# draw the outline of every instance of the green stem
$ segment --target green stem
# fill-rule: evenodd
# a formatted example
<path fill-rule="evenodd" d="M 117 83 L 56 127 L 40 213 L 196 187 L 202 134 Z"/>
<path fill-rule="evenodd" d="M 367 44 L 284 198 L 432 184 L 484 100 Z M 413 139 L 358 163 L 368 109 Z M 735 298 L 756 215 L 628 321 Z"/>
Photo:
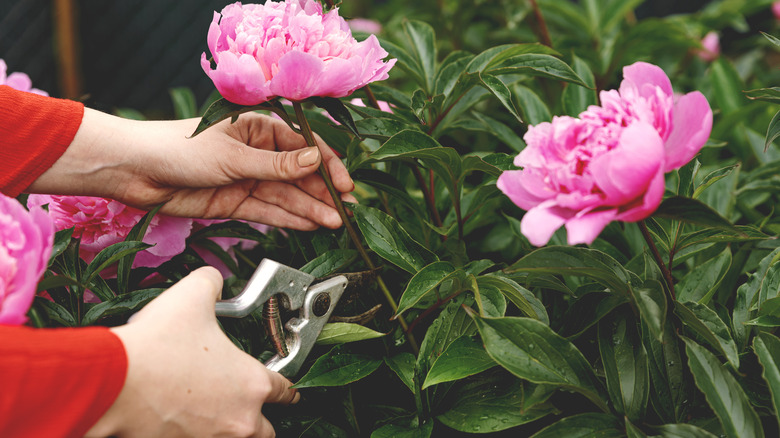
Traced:
<path fill-rule="evenodd" d="M 353 243 L 369 269 L 377 269 L 361 242 L 360 238 L 351 223 L 347 214 L 339 193 L 335 189 L 328 169 L 323 159 L 320 165 L 319 170 L 338 212 Z M 312 131 L 305 116 L 300 102 L 293 102 L 293 106 L 303 135 L 307 143 L 311 147 L 318 147 Z M 399 316 L 397 319 L 404 331 L 406 338 L 415 354 L 419 353 L 419 348 L 415 339 L 403 317 Z M 398 310 L 398 306 L 389 290 L 381 277 L 377 275 L 377 283 L 394 313 Z"/>
<path fill-rule="evenodd" d="M 539 29 L 540 37 L 542 43 L 547 46 L 552 48 L 552 44 L 549 32 L 546 23 L 539 7 L 536 0 L 530 0 Z"/>
<path fill-rule="evenodd" d="M 639 227 L 642 234 L 650 249 L 655 261 L 661 270 L 668 287 L 672 301 L 676 300 L 673 277 L 672 277 L 670 269 L 665 265 L 657 248 L 653 241 L 646 224 L 643 220 L 638 222 Z"/>

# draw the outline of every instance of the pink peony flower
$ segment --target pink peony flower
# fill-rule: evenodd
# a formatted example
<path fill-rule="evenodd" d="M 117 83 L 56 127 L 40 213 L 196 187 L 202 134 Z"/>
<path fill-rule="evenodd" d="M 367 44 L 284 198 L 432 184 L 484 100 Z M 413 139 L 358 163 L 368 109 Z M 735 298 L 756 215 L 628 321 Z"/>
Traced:
<path fill-rule="evenodd" d="M 569 244 L 591 243 L 609 222 L 616 220 L 631 222 L 646 218 L 655 211 L 661 201 L 664 190 L 664 173 L 679 168 L 692 159 L 708 139 L 712 125 L 712 112 L 706 99 L 700 92 L 692 92 L 675 99 L 669 79 L 658 66 L 639 62 L 624 68 L 624 77 L 619 90 L 602 91 L 601 106 L 591 106 L 577 118 L 564 116 L 530 127 L 524 138 L 528 146 L 515 159 L 514 163 L 523 170 L 506 171 L 499 177 L 498 186 L 514 203 L 527 211 L 521 222 L 521 232 L 536 246 L 545 245 L 560 226 L 566 225 Z"/>
<path fill-rule="evenodd" d="M 381 33 L 382 29 L 382 25 L 378 21 L 364 18 L 355 18 L 347 21 L 349 28 L 354 32 L 360 32 L 372 34 L 376 34 Z"/>
<path fill-rule="evenodd" d="M 392 108 L 388 102 L 380 100 L 377 101 L 380 110 L 389 113 L 393 113 Z M 356 106 L 366 107 L 366 105 L 361 98 L 355 98 L 350 100 L 350 103 Z"/>
<path fill-rule="evenodd" d="M 7 76 L 7 66 L 4 60 L 0 58 L 0 85 L 6 85 L 18 90 L 46 96 L 49 94 L 40 89 L 32 88 L 32 82 L 28 75 L 20 72 L 14 72 Z"/>
<path fill-rule="evenodd" d="M 0 194 L 0 324 L 23 324 L 26 320 L 26 314 L 36 293 L 37 283 L 46 269 L 53 245 L 54 228 L 52 222 L 42 209 L 35 208 L 28 212 L 17 200 Z"/>
<path fill-rule="evenodd" d="M 126 238 L 133 226 L 137 224 L 146 212 L 125 205 L 117 201 L 103 198 L 80 196 L 54 196 L 33 194 L 28 197 L 28 208 L 48 204 L 49 215 L 52 219 L 57 230 L 74 227 L 74 237 L 80 238 L 80 257 L 89 262 L 103 249 L 111 245 L 122 241 Z M 144 236 L 143 241 L 154 246 L 136 254 L 132 267 L 156 267 L 185 250 L 185 240 L 189 236 L 192 226 L 192 219 L 172 217 L 158 214 L 152 220 Z"/>
<path fill-rule="evenodd" d="M 718 33 L 714 31 L 709 31 L 701 41 L 702 49 L 697 51 L 696 54 L 699 58 L 706 62 L 710 62 L 718 58 L 720 54 L 720 43 Z"/>
<path fill-rule="evenodd" d="M 772 5 L 772 11 L 774 15 L 777 20 L 780 20 L 780 1 L 774 1 Z"/>
<path fill-rule="evenodd" d="M 205 53 L 201 56 L 201 65 L 224 98 L 237 104 L 256 105 L 278 96 L 297 102 L 312 96 L 344 97 L 370 82 L 386 79 L 396 60 L 382 61 L 387 55 L 373 35 L 361 43 L 353 38 L 346 22 L 335 9 L 323 14 L 322 6 L 314 0 L 287 0 L 283 2 L 269 1 L 263 5 L 234 3 L 225 7 L 220 14 L 215 12 L 208 34 L 207 41 L 217 67 L 213 70 Z"/>

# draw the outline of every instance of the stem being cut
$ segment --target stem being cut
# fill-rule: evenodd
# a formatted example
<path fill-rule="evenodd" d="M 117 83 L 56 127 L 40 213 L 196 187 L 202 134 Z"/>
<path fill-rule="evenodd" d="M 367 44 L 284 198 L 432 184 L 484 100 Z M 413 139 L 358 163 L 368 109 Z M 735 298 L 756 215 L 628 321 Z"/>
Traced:
<path fill-rule="evenodd" d="M 377 269 L 369 255 L 363 246 L 361 240 L 349 219 L 339 193 L 333 185 L 331 176 L 327 167 L 323 159 L 320 165 L 319 170 L 329 192 L 333 200 L 340 217 L 353 243 L 369 269 Z M 292 102 L 295 112 L 302 134 L 306 140 L 308 146 L 313 147 L 317 147 L 317 142 L 309 125 L 304 113 L 300 102 Z M 377 276 L 377 283 L 387 301 L 394 313 L 397 312 L 398 306 L 389 290 L 383 280 L 381 276 Z M 419 348 L 415 339 L 403 317 L 399 316 L 397 319 L 400 324 L 411 347 L 415 354 L 419 353 Z"/>
<path fill-rule="evenodd" d="M 673 278 L 671 274 L 670 268 L 665 265 L 657 248 L 653 241 L 648 229 L 644 221 L 639 221 L 638 224 L 641 232 L 650 249 L 651 252 L 656 263 L 659 267 L 667 284 L 672 301 L 676 300 L 676 297 Z"/>

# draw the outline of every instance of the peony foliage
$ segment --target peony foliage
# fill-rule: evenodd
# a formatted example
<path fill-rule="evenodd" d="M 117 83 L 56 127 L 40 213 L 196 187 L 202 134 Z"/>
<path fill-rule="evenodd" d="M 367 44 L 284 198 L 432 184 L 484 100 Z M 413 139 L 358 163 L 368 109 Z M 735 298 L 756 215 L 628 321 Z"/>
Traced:
<path fill-rule="evenodd" d="M 141 251 L 174 247 L 151 239 L 165 219 L 153 212 L 132 212 L 132 221 L 86 229 L 77 211 L 53 238 L 52 256 L 27 317 L 37 326 L 117 325 L 194 267 L 219 261 L 229 276 L 222 297 L 238 293 L 265 256 L 322 277 L 346 272 L 355 286 L 345 293 L 323 338 L 294 380 L 307 402 L 265 411 L 280 436 L 414 437 L 485 436 L 634 436 L 749 437 L 776 436 L 780 423 L 780 267 L 778 195 L 780 116 L 778 104 L 780 29 L 769 2 L 710 1 L 702 11 L 652 17 L 654 2 L 636 0 L 497 2 L 431 2 L 392 0 L 361 9 L 346 0 L 338 6 L 307 0 L 288 0 L 257 5 L 235 3 L 216 13 L 203 38 L 209 48 L 200 63 L 220 95 L 198 107 L 190 90 L 172 90 L 177 114 L 203 115 L 199 131 L 248 111 L 270 111 L 304 135 L 313 130 L 341 155 L 354 180 L 359 204 L 345 204 L 352 230 L 268 231 L 235 221 L 189 222 L 186 234 L 164 233 L 183 242 L 155 266 L 141 266 Z M 259 314 L 239 320 L 220 319 L 235 344 L 262 361 L 274 353 Z M 53 216 L 75 206 L 99 219 L 124 218 L 127 211 L 108 204 L 70 202 L 48 209 Z M 382 26 L 352 35 L 346 20 L 365 10 Z M 700 56 L 713 51 L 705 35 L 720 35 L 718 56 Z M 93 251 L 91 244 L 107 236 L 107 245 Z"/>

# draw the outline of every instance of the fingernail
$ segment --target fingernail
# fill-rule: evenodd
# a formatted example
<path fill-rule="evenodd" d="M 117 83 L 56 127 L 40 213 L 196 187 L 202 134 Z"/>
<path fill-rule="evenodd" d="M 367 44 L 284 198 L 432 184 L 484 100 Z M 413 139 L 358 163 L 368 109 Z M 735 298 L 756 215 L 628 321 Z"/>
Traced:
<path fill-rule="evenodd" d="M 298 154 L 297 161 L 300 167 L 307 167 L 312 165 L 316 163 L 318 159 L 319 153 L 318 149 L 315 147 L 310 147 Z"/>

